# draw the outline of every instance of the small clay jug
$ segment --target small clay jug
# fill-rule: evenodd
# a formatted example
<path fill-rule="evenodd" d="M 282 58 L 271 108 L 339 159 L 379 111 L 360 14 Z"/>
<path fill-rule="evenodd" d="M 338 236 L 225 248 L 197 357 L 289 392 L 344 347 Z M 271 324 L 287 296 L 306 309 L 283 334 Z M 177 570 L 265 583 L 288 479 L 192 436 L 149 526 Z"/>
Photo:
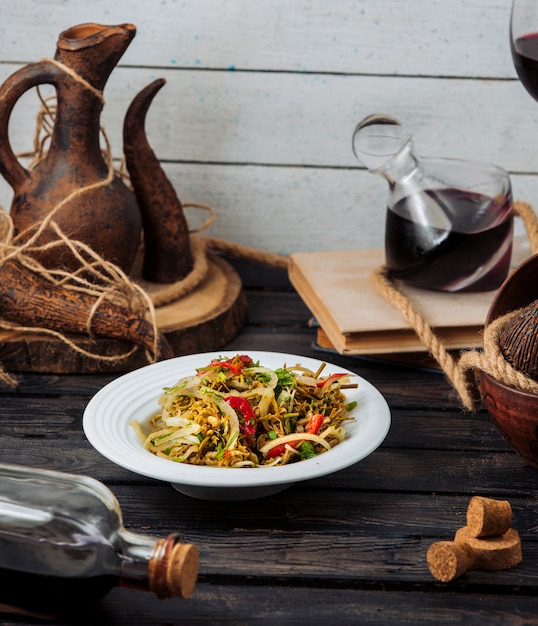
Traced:
<path fill-rule="evenodd" d="M 109 167 L 102 155 L 100 141 L 100 117 L 103 106 L 102 92 L 107 80 L 136 33 L 136 26 L 129 24 L 110 26 L 89 23 L 75 26 L 60 34 L 54 59 L 42 61 L 25 66 L 9 77 L 0 88 L 0 172 L 14 190 L 11 213 L 17 234 L 23 233 L 26 238 L 45 217 L 54 210 L 53 220 L 70 239 L 82 241 L 107 260 L 130 272 L 141 241 L 142 221 L 139 207 L 134 194 L 116 174 L 106 185 L 102 184 L 109 174 Z M 13 107 L 26 91 L 41 84 L 53 84 L 57 97 L 57 112 L 48 152 L 33 170 L 25 169 L 14 154 L 9 142 L 8 125 Z M 68 269 L 79 266 L 67 249 L 54 248 L 49 252 L 40 252 L 39 260 L 48 267 L 64 266 Z M 43 244 L 55 239 L 56 235 L 49 226 L 37 243 Z"/>

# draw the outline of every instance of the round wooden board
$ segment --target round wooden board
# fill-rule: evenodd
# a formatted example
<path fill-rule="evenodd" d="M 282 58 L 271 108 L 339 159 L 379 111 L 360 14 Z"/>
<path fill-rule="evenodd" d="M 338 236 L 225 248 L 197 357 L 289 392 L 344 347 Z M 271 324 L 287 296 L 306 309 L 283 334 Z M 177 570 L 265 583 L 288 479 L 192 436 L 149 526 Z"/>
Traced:
<path fill-rule="evenodd" d="M 241 330 L 246 321 L 247 306 L 240 279 L 231 266 L 219 257 L 211 256 L 209 260 L 209 272 L 205 279 L 194 291 L 177 301 L 156 309 L 157 325 L 167 338 L 177 356 L 217 350 L 233 339 Z M 0 337 L 0 363 L 9 373 L 26 372 L 66 374 L 125 372 L 148 364 L 147 356 L 141 348 L 137 348 L 131 355 L 120 361 L 91 358 L 78 352 L 62 341 L 51 336 L 1 332 Z M 132 346 L 126 342 L 106 339 L 92 340 L 86 337 L 71 337 L 78 346 L 87 351 L 107 357 L 128 353 Z"/>

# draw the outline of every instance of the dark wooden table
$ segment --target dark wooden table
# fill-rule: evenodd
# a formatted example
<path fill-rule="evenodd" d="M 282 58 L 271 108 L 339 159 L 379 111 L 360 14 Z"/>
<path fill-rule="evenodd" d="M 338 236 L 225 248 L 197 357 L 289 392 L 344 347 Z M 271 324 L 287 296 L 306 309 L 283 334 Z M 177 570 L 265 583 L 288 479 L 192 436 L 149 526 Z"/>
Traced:
<path fill-rule="evenodd" d="M 199 547 L 201 556 L 200 580 L 191 599 L 160 602 L 150 595 L 121 589 L 113 590 L 94 610 L 66 623 L 92 625 L 133 625 L 361 624 L 441 624 L 538 624 L 538 503 L 536 497 L 537 471 L 528 467 L 505 444 L 484 412 L 469 414 L 463 412 L 457 396 L 441 374 L 372 363 L 365 360 L 321 354 L 312 347 L 316 332 L 308 326 L 309 312 L 289 284 L 284 272 L 255 267 L 241 273 L 249 303 L 249 323 L 227 349 L 283 351 L 330 360 L 370 380 L 387 399 L 392 411 L 392 429 L 382 446 L 368 458 L 342 472 L 295 486 L 276 495 L 256 501 L 233 503 L 199 501 L 177 493 L 167 484 L 140 477 L 102 458 L 87 442 L 81 428 L 82 413 L 91 396 L 115 376 L 109 375 L 24 375 L 17 391 L 2 390 L 0 405 L 0 460 L 87 474 L 103 481 L 116 495 L 123 509 L 125 526 L 133 531 L 164 536 L 177 530 Z M 433 542 L 450 538 L 465 522 L 466 508 L 473 494 L 510 500 L 513 510 L 513 526 L 522 537 L 523 563 L 512 569 L 495 573 L 471 572 L 446 585 L 435 581 L 426 566 L 426 551 Z M 1 624 L 25 624 L 6 618 Z"/>

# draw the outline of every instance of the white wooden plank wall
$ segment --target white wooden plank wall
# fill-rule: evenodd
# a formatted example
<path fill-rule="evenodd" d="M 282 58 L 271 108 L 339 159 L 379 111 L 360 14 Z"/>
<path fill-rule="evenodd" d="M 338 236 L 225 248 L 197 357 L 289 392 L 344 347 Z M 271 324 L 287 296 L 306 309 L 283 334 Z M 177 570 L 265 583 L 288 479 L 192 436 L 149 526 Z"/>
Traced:
<path fill-rule="evenodd" d="M 73 25 L 90 21 L 108 24 L 130 22 L 138 26 L 137 34 L 106 86 L 103 122 L 117 158 L 122 156 L 121 131 L 126 108 L 138 91 L 159 76 L 168 81 L 151 106 L 146 126 L 150 143 L 183 200 L 210 204 L 217 211 L 217 220 L 206 233 L 278 253 L 383 246 L 386 182 L 362 169 L 351 151 L 351 135 L 356 122 L 372 112 L 387 112 L 399 118 L 414 134 L 417 151 L 424 155 L 468 158 L 494 162 L 510 171 L 515 197 L 538 204 L 538 107 L 516 79 L 508 43 L 510 0 L 241 0 L 20 0 L 3 4 L 0 25 L 0 82 L 21 66 L 54 54 L 58 33 Z M 36 107 L 34 94 L 22 98 L 11 119 L 10 133 L 14 150 L 27 150 L 32 144 Z M 0 183 L 0 203 L 8 208 L 12 192 L 3 179 Z M 199 214 L 188 213 L 194 226 Z"/>

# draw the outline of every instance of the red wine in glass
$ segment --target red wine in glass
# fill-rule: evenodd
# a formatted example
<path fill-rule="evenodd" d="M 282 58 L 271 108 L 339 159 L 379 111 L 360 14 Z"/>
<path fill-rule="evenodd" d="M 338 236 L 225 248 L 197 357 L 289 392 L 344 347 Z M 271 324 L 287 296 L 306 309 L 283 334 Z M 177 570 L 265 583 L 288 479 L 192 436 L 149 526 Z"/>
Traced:
<path fill-rule="evenodd" d="M 538 101 L 538 32 L 532 32 L 515 38 L 511 38 L 511 49 L 513 62 L 520 80 L 528 92 Z"/>

